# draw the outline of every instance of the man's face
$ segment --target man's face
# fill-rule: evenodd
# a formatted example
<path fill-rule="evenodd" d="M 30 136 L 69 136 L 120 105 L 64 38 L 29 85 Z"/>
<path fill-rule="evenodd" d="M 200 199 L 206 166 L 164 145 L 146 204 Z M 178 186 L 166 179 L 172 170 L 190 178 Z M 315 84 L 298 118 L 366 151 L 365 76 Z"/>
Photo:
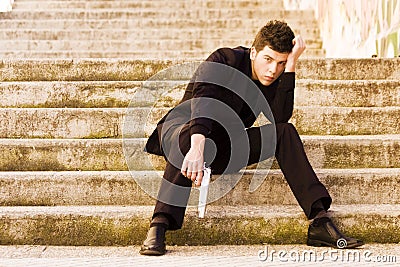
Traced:
<path fill-rule="evenodd" d="M 280 53 L 273 50 L 267 46 L 265 46 L 264 49 L 258 52 L 256 50 L 253 46 L 251 49 L 250 54 L 250 58 L 252 62 L 252 80 L 259 80 L 262 85 L 267 86 L 273 83 L 281 74 L 284 71 L 288 56 L 288 53 Z"/>

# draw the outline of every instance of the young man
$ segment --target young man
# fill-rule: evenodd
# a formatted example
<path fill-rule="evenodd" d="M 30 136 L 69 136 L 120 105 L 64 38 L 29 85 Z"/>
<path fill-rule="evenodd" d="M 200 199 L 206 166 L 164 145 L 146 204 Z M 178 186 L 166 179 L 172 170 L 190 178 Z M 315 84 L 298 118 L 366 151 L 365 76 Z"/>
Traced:
<path fill-rule="evenodd" d="M 162 255 L 166 253 L 165 238 L 166 230 L 181 229 L 192 183 L 198 186 L 202 183 L 204 162 L 208 162 L 214 174 L 235 172 L 246 166 L 263 160 L 275 156 L 290 187 L 308 219 L 314 219 L 309 227 L 307 245 L 337 247 L 337 240 L 344 238 L 349 249 L 363 245 L 362 241 L 344 236 L 336 227 L 327 215 L 331 202 L 331 198 L 325 187 L 320 183 L 307 158 L 300 138 L 294 126 L 287 121 L 292 117 L 295 80 L 295 72 L 296 62 L 305 49 L 305 44 L 300 35 L 296 37 L 288 25 L 281 21 L 269 21 L 258 33 L 251 48 L 238 47 L 233 49 L 223 47 L 212 53 L 206 61 L 209 65 L 200 69 L 186 88 L 181 104 L 161 119 L 146 145 L 146 152 L 164 156 L 167 162 L 162 183 L 147 237 L 139 253 L 145 255 Z M 259 127 L 251 127 L 261 111 L 275 124 L 269 124 Z M 236 77 L 237 71 L 247 77 L 248 82 Z M 235 89 L 228 89 L 229 86 L 238 87 Z"/>

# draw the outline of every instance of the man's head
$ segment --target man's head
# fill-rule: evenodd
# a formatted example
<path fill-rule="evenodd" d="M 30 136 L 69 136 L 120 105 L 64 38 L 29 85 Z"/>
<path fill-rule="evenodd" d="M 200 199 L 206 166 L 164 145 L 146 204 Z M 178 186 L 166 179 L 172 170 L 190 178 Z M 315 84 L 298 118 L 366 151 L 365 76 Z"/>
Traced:
<path fill-rule="evenodd" d="M 263 85 L 267 86 L 273 83 L 280 75 L 284 70 L 288 55 L 292 50 L 294 45 L 293 40 L 295 37 L 294 33 L 286 23 L 281 21 L 274 20 L 269 22 L 263 27 L 262 27 L 256 36 L 251 49 L 250 57 L 252 61 L 252 78 L 260 81 Z"/>
<path fill-rule="evenodd" d="M 265 45 L 269 47 L 273 50 L 280 53 L 291 53 L 293 46 L 293 40 L 295 36 L 293 32 L 289 26 L 285 22 L 276 20 L 271 20 L 264 26 L 260 29 L 256 36 L 252 45 L 256 50 L 258 52 L 264 49 Z"/>

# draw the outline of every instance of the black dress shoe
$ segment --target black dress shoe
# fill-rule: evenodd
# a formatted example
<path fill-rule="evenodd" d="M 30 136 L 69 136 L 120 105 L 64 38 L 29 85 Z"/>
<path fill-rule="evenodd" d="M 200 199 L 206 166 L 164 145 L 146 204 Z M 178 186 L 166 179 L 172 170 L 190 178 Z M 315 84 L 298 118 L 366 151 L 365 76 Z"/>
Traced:
<path fill-rule="evenodd" d="M 340 232 L 332 221 L 329 217 L 321 217 L 314 220 L 309 226 L 308 231 L 307 245 L 312 246 L 320 247 L 321 246 L 326 246 L 333 247 L 341 249 L 348 248 L 355 248 L 360 246 L 364 244 L 363 241 L 353 238 L 347 237 Z"/>
<path fill-rule="evenodd" d="M 160 256 L 165 254 L 166 252 L 165 237 L 166 228 L 160 225 L 151 226 L 147 234 L 147 237 L 142 246 L 139 252 L 141 255 Z"/>

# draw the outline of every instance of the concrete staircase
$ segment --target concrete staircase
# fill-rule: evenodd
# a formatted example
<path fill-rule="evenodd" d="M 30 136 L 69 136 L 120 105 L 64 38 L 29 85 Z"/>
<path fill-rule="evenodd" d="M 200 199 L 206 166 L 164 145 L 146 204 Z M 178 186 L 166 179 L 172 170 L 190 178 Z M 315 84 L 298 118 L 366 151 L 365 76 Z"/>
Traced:
<path fill-rule="evenodd" d="M 187 82 L 191 69 L 186 68 L 166 81 L 144 85 L 149 77 L 163 69 L 178 65 L 181 61 L 93 59 L 89 60 L 3 60 L 0 65 L 1 96 L 0 155 L 0 226 L 0 244 L 90 245 L 121 245 L 140 244 L 146 233 L 154 202 L 139 186 L 147 181 L 156 193 L 164 162 L 154 156 L 150 161 L 142 151 L 147 130 L 180 97 L 176 85 Z M 299 62 L 297 75 L 296 106 L 293 121 L 301 134 L 310 160 L 321 180 L 325 183 L 334 199 L 333 213 L 336 221 L 347 233 L 363 239 L 367 242 L 399 243 L 400 193 L 399 134 L 399 59 L 375 59 L 353 60 L 327 59 L 304 59 Z M 206 219 L 198 219 L 195 208 L 189 208 L 184 229 L 169 236 L 169 244 L 190 245 L 235 244 L 260 244 L 264 242 L 273 244 L 304 243 L 308 222 L 297 205 L 280 171 L 276 168 L 270 172 L 259 189 L 252 194 L 247 191 L 253 169 L 249 169 L 231 192 L 208 207 Z M 124 144 L 131 157 L 124 158 Z M 128 103 L 138 95 L 142 101 Z M 229 179 L 225 179 L 225 185 L 229 187 Z M 150 118 L 142 115 L 150 112 Z"/>
<path fill-rule="evenodd" d="M 0 244 L 85 245 L 139 245 L 145 237 L 155 201 L 142 190 L 143 183 L 155 193 L 165 164 L 160 158 L 150 157 L 142 151 L 147 136 L 157 120 L 179 99 L 196 63 L 194 59 L 203 58 L 218 46 L 248 45 L 256 30 L 263 25 L 266 16 L 286 17 L 308 39 L 308 54 L 298 65 L 295 112 L 292 121 L 300 132 L 310 160 L 322 182 L 327 186 L 334 200 L 333 212 L 336 222 L 349 234 L 363 239 L 367 242 L 400 243 L 400 179 L 399 146 L 400 76 L 399 59 L 377 59 L 351 60 L 309 58 L 323 55 L 317 31 L 305 20 L 312 17 L 311 12 L 283 12 L 281 1 L 270 0 L 264 1 L 157 1 L 35 1 L 17 0 L 12 14 L 0 14 L 0 56 L 0 139 Z M 196 208 L 189 208 L 184 228 L 167 237 L 169 244 L 185 245 L 242 244 L 289 244 L 305 242 L 308 222 L 297 205 L 280 171 L 274 163 L 272 170 L 262 169 L 267 179 L 254 194 L 247 191 L 254 169 L 245 170 L 243 177 L 231 192 L 208 207 L 206 219 L 197 219 Z M 152 75 L 185 62 L 193 62 L 162 81 L 147 82 Z M 239 17 L 238 8 L 245 8 L 245 17 Z M 229 178 L 222 185 L 230 186 Z"/>
<path fill-rule="evenodd" d="M 324 56 L 318 28 L 312 11 L 285 11 L 281 0 L 258 0 L 254 1 L 240 0 L 213 1 L 209 0 L 177 0 L 167 1 L 125 0 L 121 1 L 97 0 L 84 1 L 80 0 L 16 0 L 12 13 L 0 13 L 0 57 L 5 58 L 126 58 L 132 59 L 159 58 L 189 58 L 204 59 L 214 50 L 222 46 L 250 46 L 257 31 L 271 18 L 285 19 L 292 25 L 295 32 L 304 36 L 307 42 L 308 50 L 305 56 L 316 57 Z"/>

